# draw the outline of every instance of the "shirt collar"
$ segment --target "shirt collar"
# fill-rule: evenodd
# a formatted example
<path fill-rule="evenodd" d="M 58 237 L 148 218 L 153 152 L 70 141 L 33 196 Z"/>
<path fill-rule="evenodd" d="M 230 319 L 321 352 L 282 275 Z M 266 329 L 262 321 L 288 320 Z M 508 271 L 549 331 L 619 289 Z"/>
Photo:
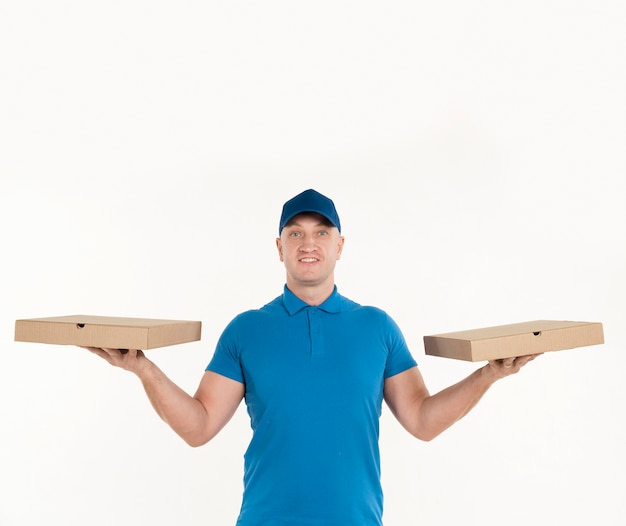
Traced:
<path fill-rule="evenodd" d="M 284 287 L 283 299 L 283 303 L 290 316 L 294 315 L 301 310 L 312 306 L 303 301 L 292 293 L 288 288 L 286 284 Z M 321 304 L 317 308 L 329 313 L 338 313 L 342 311 L 344 304 L 343 297 L 338 292 L 335 284 L 333 291 L 329 297 Z"/>

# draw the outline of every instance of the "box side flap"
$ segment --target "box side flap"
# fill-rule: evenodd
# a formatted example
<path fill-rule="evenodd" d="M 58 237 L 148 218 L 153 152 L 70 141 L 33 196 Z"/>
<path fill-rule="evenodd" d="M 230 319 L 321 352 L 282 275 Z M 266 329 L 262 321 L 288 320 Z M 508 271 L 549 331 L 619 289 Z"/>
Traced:
<path fill-rule="evenodd" d="M 448 333 L 424 337 L 426 354 L 473 361 L 478 361 L 499 359 L 600 344 L 604 343 L 603 325 L 598 322 L 579 322 L 544 320 Z M 460 343 L 465 341 L 466 347 Z"/>
<path fill-rule="evenodd" d="M 541 330 L 506 336 L 480 339 L 472 341 L 472 354 L 475 361 L 492 359 L 496 357 L 500 359 L 569 349 L 586 346 L 596 345 L 604 343 L 602 323 L 585 323 L 560 327 L 553 327 Z"/>
<path fill-rule="evenodd" d="M 142 327 L 114 326 L 90 323 L 84 318 L 78 318 L 76 323 L 74 320 L 70 321 L 20 320 L 16 321 L 15 341 L 64 345 L 90 346 L 112 348 L 142 348 L 147 342 L 147 329 Z"/>
<path fill-rule="evenodd" d="M 58 317 L 17 320 L 15 324 L 15 341 L 114 348 L 127 348 L 146 349 L 200 340 L 201 322 L 195 321 L 163 320 L 143 318 L 129 318 L 75 315 Z"/>
<path fill-rule="evenodd" d="M 471 361 L 472 359 L 471 345 L 468 340 L 453 338 L 443 338 L 436 336 L 423 336 L 425 352 L 428 355 L 443 357 L 454 358 L 462 360 Z"/>
<path fill-rule="evenodd" d="M 163 324 L 150 328 L 148 332 L 148 339 L 146 349 L 150 349 L 201 340 L 201 322 L 197 321 L 188 321 L 186 322 L 180 322 L 173 324 Z"/>

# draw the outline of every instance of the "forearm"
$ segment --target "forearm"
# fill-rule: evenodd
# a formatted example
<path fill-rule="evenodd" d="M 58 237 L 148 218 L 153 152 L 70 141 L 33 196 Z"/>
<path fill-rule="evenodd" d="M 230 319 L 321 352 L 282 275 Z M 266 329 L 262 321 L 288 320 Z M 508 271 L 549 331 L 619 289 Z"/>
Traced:
<path fill-rule="evenodd" d="M 173 382 L 152 362 L 148 362 L 142 370 L 137 374 L 152 405 L 160 417 L 180 436 L 189 444 L 193 446 L 201 445 L 209 440 L 213 436 L 208 436 L 207 429 L 208 414 L 201 402 L 187 393 Z"/>
<path fill-rule="evenodd" d="M 416 421 L 420 423 L 415 435 L 425 440 L 431 440 L 462 418 L 475 406 L 497 379 L 491 372 L 489 365 L 477 370 L 461 381 L 423 400 L 419 409 L 419 415 Z"/>
<path fill-rule="evenodd" d="M 417 366 L 385 379 L 384 392 L 385 400 L 393 413 L 406 430 L 417 438 L 428 441 L 433 439 L 469 412 L 497 380 L 516 373 L 531 360 L 535 359 L 538 355 L 529 355 L 520 357 L 493 360 L 461 381 L 431 396 Z"/>
<path fill-rule="evenodd" d="M 218 433 L 234 414 L 245 394 L 245 384 L 207 370 L 194 396 L 188 394 L 173 382 L 140 350 L 129 349 L 126 353 L 116 349 L 92 347 L 83 347 L 104 359 L 110 364 L 135 374 L 140 380 L 152 405 L 161 418 L 180 436 L 191 446 L 199 446 L 209 441 Z"/>

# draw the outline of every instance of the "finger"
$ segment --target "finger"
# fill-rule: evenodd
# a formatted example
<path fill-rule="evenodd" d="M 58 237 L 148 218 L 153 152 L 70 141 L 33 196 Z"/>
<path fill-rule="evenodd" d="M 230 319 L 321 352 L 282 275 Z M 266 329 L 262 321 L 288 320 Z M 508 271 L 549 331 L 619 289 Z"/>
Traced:
<path fill-rule="evenodd" d="M 102 348 L 102 351 L 111 359 L 115 359 L 120 357 L 121 355 L 120 351 L 118 349 L 108 348 Z"/>
<path fill-rule="evenodd" d="M 80 347 L 100 356 L 107 355 L 109 354 L 103 348 L 87 346 L 80 346 Z"/>
<path fill-rule="evenodd" d="M 109 350 L 97 347 L 80 346 L 85 349 L 105 360 L 110 363 L 113 363 L 113 357 Z"/>
<path fill-rule="evenodd" d="M 113 357 L 118 357 L 129 353 L 129 349 L 109 348 L 103 348 L 103 350 Z M 135 354 L 138 350 L 132 350 Z"/>
<path fill-rule="evenodd" d="M 142 350 L 136 349 L 127 349 L 109 348 L 105 348 L 104 351 L 108 353 L 111 358 L 119 359 L 121 358 L 123 360 L 127 358 L 131 360 L 134 358 L 139 358 L 144 356 Z"/>
<path fill-rule="evenodd" d="M 516 364 L 520 366 L 521 367 L 525 365 L 529 362 L 535 359 L 543 353 L 539 353 L 539 354 L 528 355 L 522 356 L 516 358 Z"/>
<path fill-rule="evenodd" d="M 512 357 L 513 358 L 508 358 L 502 359 L 502 366 L 506 369 L 508 369 L 514 367 L 516 358 Z"/>
<path fill-rule="evenodd" d="M 80 346 L 83 348 L 104 359 L 113 365 L 117 364 L 124 354 L 128 353 L 129 349 L 124 349 L 104 348 L 96 347 Z"/>

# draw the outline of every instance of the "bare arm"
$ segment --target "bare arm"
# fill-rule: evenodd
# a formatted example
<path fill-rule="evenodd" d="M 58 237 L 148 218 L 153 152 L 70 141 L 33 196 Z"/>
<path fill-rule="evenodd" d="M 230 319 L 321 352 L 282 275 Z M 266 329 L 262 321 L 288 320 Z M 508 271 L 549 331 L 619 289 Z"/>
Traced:
<path fill-rule="evenodd" d="M 151 361 L 140 351 L 131 349 L 125 354 L 116 349 L 104 349 L 88 347 L 87 349 L 103 358 L 111 364 L 129 371 L 138 376 L 152 405 L 161 418 L 180 436 L 191 446 L 200 446 L 212 439 L 226 424 L 234 414 L 244 395 L 244 384 L 209 371 L 205 372 L 194 396 L 188 394 L 173 382 Z"/>
<path fill-rule="evenodd" d="M 430 441 L 468 413 L 478 402 L 495 381 L 508 375 L 517 373 L 525 364 L 534 359 L 537 355 L 491 361 L 461 381 L 431 396 L 417 366 L 385 380 L 384 391 L 385 400 L 394 415 L 407 431 L 417 438 Z"/>

